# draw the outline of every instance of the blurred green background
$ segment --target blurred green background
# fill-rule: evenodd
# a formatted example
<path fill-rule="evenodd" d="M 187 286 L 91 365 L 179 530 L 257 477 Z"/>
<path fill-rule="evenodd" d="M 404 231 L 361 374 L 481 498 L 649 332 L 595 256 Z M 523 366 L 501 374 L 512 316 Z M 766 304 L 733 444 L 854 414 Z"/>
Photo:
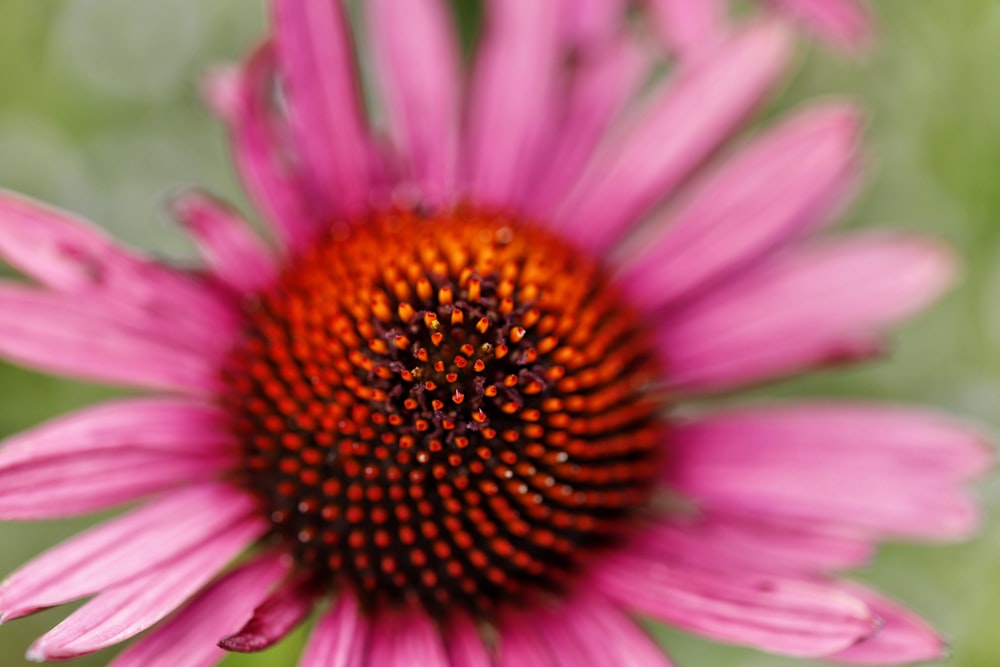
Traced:
<path fill-rule="evenodd" d="M 953 243 L 965 260 L 964 282 L 950 296 L 897 335 L 889 360 L 861 369 L 842 370 L 766 388 L 766 395 L 844 395 L 899 399 L 945 407 L 996 430 L 1000 400 L 1000 138 L 999 3 L 994 0 L 880 0 L 880 46 L 865 59 L 849 59 L 808 48 L 774 111 L 816 95 L 847 94 L 861 98 L 870 110 L 868 185 L 844 221 L 855 226 L 890 225 L 930 232 Z M 263 33 L 264 15 L 262 0 L 0 0 L 0 184 L 83 214 L 129 242 L 177 260 L 191 257 L 191 247 L 163 213 L 163 199 L 175 188 L 196 183 L 245 204 L 231 167 L 222 130 L 198 103 L 198 77 L 211 65 L 237 58 Z M 1000 483 L 986 479 L 977 487 L 988 513 L 983 535 L 968 544 L 943 546 L 888 545 L 871 565 L 855 574 L 921 611 L 954 642 L 950 666 L 996 667 L 1000 660 Z M 0 363 L 0 437 L 109 395 L 110 391 L 41 376 Z M 777 667 L 810 664 L 712 644 L 674 631 L 656 630 L 681 667 Z M 27 525 L 0 525 L 0 572 L 6 572 L 88 523 L 81 520 Z M 21 666 L 26 646 L 69 611 L 62 608 L 0 628 L 0 666 Z M 226 665 L 294 665 L 302 633 L 263 656 L 229 658 Z M 101 653 L 73 664 L 104 665 L 110 657 Z"/>

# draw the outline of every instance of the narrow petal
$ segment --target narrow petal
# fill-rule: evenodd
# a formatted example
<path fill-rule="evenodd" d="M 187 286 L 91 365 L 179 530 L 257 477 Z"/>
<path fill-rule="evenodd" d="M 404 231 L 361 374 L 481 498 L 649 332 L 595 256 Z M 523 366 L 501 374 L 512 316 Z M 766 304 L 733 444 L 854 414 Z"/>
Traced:
<path fill-rule="evenodd" d="M 370 40 L 374 53 L 375 74 L 383 97 L 390 133 L 401 152 L 417 187 L 431 203 L 444 202 L 454 191 L 460 105 L 461 57 L 455 31 L 449 20 L 449 11 L 442 0 L 375 0 L 366 4 L 370 29 Z"/>
<path fill-rule="evenodd" d="M 855 50 L 866 46 L 872 38 L 872 20 L 866 7 L 857 0 L 769 0 L 775 5 L 781 8 L 815 30 L 821 37 L 836 46 L 846 50 Z"/>
<path fill-rule="evenodd" d="M 973 502 L 962 491 L 960 482 L 983 470 L 990 460 L 981 435 L 966 426 L 940 416 L 911 409 L 845 404 L 803 404 L 792 406 L 741 410 L 720 414 L 678 426 L 673 434 L 674 460 L 667 474 L 667 484 L 711 507 L 850 527 L 880 534 L 948 540 L 969 534 L 977 521 Z"/>
<path fill-rule="evenodd" d="M 175 610 L 211 580 L 228 564 L 267 530 L 267 522 L 257 517 L 245 517 L 234 522 L 166 562 L 136 577 L 103 591 L 38 640 L 29 648 L 28 657 L 33 660 L 65 660 L 88 654 L 124 641 L 151 627 Z"/>
<path fill-rule="evenodd" d="M 870 234 L 813 244 L 777 256 L 676 313 L 661 325 L 658 342 L 675 389 L 689 393 L 721 390 L 765 380 L 817 366 L 871 355 L 877 348 L 874 342 L 886 327 L 917 312 L 940 294 L 951 281 L 954 264 L 947 249 L 933 242 L 912 237 Z"/>
<path fill-rule="evenodd" d="M 554 656 L 535 624 L 513 614 L 511 618 L 499 628 L 500 637 L 499 639 L 497 667 L 564 667 Z"/>
<path fill-rule="evenodd" d="M 864 599 L 882 623 L 877 633 L 829 658 L 837 662 L 866 665 L 901 665 L 920 662 L 945 660 L 948 646 L 932 627 L 908 610 L 878 594 L 855 584 L 845 584 L 850 593 Z"/>
<path fill-rule="evenodd" d="M 303 622 L 312 610 L 316 600 L 316 586 L 314 581 L 305 576 L 285 583 L 254 609 L 252 615 L 242 626 L 223 636 L 218 645 L 228 651 L 243 652 L 258 652 L 270 647 L 280 641 Z"/>
<path fill-rule="evenodd" d="M 748 645 L 771 652 L 806 657 L 825 656 L 844 649 L 874 632 L 876 620 L 863 601 L 830 585 L 786 577 L 711 570 L 675 563 L 663 563 L 639 553 L 632 553 L 604 563 L 595 572 L 595 586 L 620 604 L 668 623 L 718 640 Z"/>
<path fill-rule="evenodd" d="M 363 209 L 367 201 L 369 168 L 368 163 L 369 150 L 348 22 L 342 3 L 325 0 L 272 0 L 279 68 L 282 73 L 295 145 L 301 155 L 313 196 L 325 203 L 324 213 L 350 215 Z"/>
<path fill-rule="evenodd" d="M 236 163 L 246 188 L 285 248 L 299 249 L 315 236 L 323 216 L 311 207 L 309 193 L 301 174 L 290 165 L 287 154 L 292 152 L 275 116 L 271 94 L 276 65 L 272 46 L 266 43 L 250 57 L 244 66 L 216 70 L 206 79 L 204 93 L 210 105 L 227 125 L 231 136 Z"/>
<path fill-rule="evenodd" d="M 594 155 L 587 173 L 575 189 L 575 193 L 558 213 L 554 224 L 590 250 L 599 250 L 616 240 L 625 229 L 662 200 L 715 150 L 753 110 L 780 76 L 789 57 L 790 41 L 786 32 L 773 24 L 755 26 L 715 47 L 707 57 L 698 59 L 682 69 L 663 86 L 621 131 L 608 136 L 603 147 Z"/>
<path fill-rule="evenodd" d="M 657 644 L 632 620 L 625 615 L 617 605 L 597 595 L 585 594 L 579 598 L 569 600 L 557 614 L 559 635 L 569 642 L 575 643 L 593 665 L 601 667 L 611 665 L 618 667 L 672 667 L 672 663 Z M 547 636 L 554 636 L 554 632 Z"/>
<path fill-rule="evenodd" d="M 172 340 L 162 338 L 151 327 L 154 319 L 145 317 L 141 323 L 130 322 L 128 314 L 99 298 L 45 292 L 18 284 L 0 282 L 0 309 L 4 314 L 0 327 L 0 354 L 13 361 L 52 373 L 68 375 L 88 380 L 192 394 L 203 394 L 219 386 L 217 366 L 220 340 L 231 344 L 233 338 L 225 328 L 218 330 L 218 340 L 199 354 L 175 345 Z M 161 322 L 157 326 L 168 335 L 170 327 Z"/>
<path fill-rule="evenodd" d="M 15 572 L 0 587 L 0 620 L 7 621 L 110 588 L 180 558 L 229 526 L 241 521 L 254 511 L 253 501 L 234 489 L 220 484 L 206 484 L 175 492 L 127 514 L 99 525 L 43 553 Z"/>
<path fill-rule="evenodd" d="M 664 234 L 626 267 L 620 281 L 634 302 L 649 310 L 664 308 L 690 297 L 698 289 L 714 283 L 790 239 L 814 230 L 830 218 L 829 213 L 846 195 L 857 162 L 860 113 L 851 105 L 826 103 L 800 113 L 752 143 L 707 180 L 680 209 L 663 222 Z"/>
<path fill-rule="evenodd" d="M 331 609 L 316 625 L 299 667 L 362 667 L 367 664 L 365 657 L 368 650 L 369 623 L 359 608 L 356 600 L 352 594 L 345 590 L 340 592 L 337 600 Z"/>
<path fill-rule="evenodd" d="M 248 293 L 258 291 L 272 284 L 277 276 L 277 266 L 274 256 L 251 230 L 246 222 L 233 210 L 205 194 L 191 191 L 174 200 L 174 213 L 192 235 L 212 274 L 222 282 L 228 284 L 240 293 Z"/>
<path fill-rule="evenodd" d="M 201 592 L 194 600 L 161 626 L 155 628 L 123 652 L 110 663 L 110 667 L 213 667 L 228 654 L 216 645 L 218 638 L 233 632 L 246 623 L 271 588 L 287 571 L 287 565 L 280 556 L 267 555 L 233 571 Z"/>
<path fill-rule="evenodd" d="M 421 610 L 407 610 L 405 611 L 393 611 L 378 616 L 372 624 L 370 644 L 369 663 L 381 667 L 408 667 L 415 665 L 430 667 L 449 667 L 450 661 L 437 628 L 429 616 Z"/>
<path fill-rule="evenodd" d="M 720 0 L 699 0 L 695 2 L 688 0 L 651 0 L 648 5 L 654 25 L 663 40 L 677 53 L 683 57 L 696 56 L 705 51 L 714 42 L 722 37 L 726 29 L 725 9 Z"/>
<path fill-rule="evenodd" d="M 463 614 L 454 614 L 445 630 L 445 642 L 453 667 L 493 667 L 494 662 L 476 626 L 471 619 Z"/>
<path fill-rule="evenodd" d="M 558 2 L 523 2 L 519 0 L 492 0 L 486 4 L 486 35 L 480 47 L 472 85 L 463 171 L 469 175 L 470 195 L 479 203 L 500 206 L 508 206 L 520 203 L 527 179 L 535 162 L 546 125 L 546 112 L 553 99 L 559 40 L 560 15 Z"/>

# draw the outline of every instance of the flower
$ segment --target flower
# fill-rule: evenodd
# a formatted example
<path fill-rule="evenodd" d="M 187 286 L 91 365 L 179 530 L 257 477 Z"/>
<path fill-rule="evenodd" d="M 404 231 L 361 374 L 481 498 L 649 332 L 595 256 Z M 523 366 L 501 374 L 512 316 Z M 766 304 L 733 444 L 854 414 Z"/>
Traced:
<path fill-rule="evenodd" d="M 847 101 L 814 104 L 717 156 L 779 78 L 789 55 L 789 36 L 775 23 L 748 24 L 662 78 L 658 60 L 611 3 L 567 4 L 492 0 L 468 90 L 443 4 L 430 0 L 366 2 L 367 46 L 382 128 L 365 112 L 347 19 L 338 2 L 274 0 L 275 33 L 244 65 L 215 74 L 207 93 L 232 133 L 238 168 L 276 237 L 276 249 L 256 237 L 236 212 L 201 192 L 180 196 L 174 209 L 205 257 L 203 270 L 179 269 L 117 245 L 83 222 L 12 194 L 0 195 L 0 256 L 35 282 L 0 283 L 0 351 L 9 359 L 50 372 L 138 388 L 148 394 L 95 406 L 10 438 L 0 451 L 0 516 L 18 521 L 60 517 L 142 502 L 30 561 L 0 586 L 0 621 L 94 596 L 28 649 L 31 660 L 68 659 L 139 637 L 113 665 L 212 665 L 228 651 L 263 651 L 321 609 L 301 665 L 668 665 L 667 659 L 629 615 L 640 613 L 713 638 L 791 655 L 886 664 L 938 657 L 943 643 L 925 623 L 886 598 L 833 574 L 864 561 L 880 538 L 958 539 L 974 528 L 976 510 L 961 488 L 987 461 L 977 433 L 950 418 L 913 408 L 834 402 L 681 410 L 690 399 L 878 352 L 881 330 L 922 307 L 945 287 L 952 273 L 949 253 L 934 242 L 898 234 L 818 235 L 856 181 L 860 113 Z"/>

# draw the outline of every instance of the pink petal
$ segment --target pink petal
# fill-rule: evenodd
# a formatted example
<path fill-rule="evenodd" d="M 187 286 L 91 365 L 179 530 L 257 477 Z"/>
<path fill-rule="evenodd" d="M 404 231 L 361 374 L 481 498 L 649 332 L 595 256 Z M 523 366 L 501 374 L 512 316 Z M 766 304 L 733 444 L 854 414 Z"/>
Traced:
<path fill-rule="evenodd" d="M 486 34 L 480 47 L 469 99 L 470 108 L 462 173 L 468 174 L 471 198 L 477 203 L 504 207 L 519 204 L 546 129 L 546 112 L 554 100 L 560 13 L 558 2 L 524 2 L 520 0 L 492 0 L 486 4 Z"/>
<path fill-rule="evenodd" d="M 341 3 L 324 0 L 272 0 L 278 59 L 288 103 L 292 131 L 312 190 L 310 194 L 325 203 L 324 212 L 349 216 L 365 209 L 368 195 L 368 144 L 347 16 Z"/>
<path fill-rule="evenodd" d="M 375 74 L 383 97 L 390 133 L 402 153 L 410 174 L 425 198 L 434 203 L 445 202 L 454 193 L 460 104 L 461 56 L 455 33 L 449 19 L 449 11 L 442 0 L 374 0 L 366 5 L 370 28 L 370 40 L 374 53 Z"/>
<path fill-rule="evenodd" d="M 449 624 L 445 630 L 445 643 L 453 666 L 474 667 L 493 667 L 494 662 L 476 626 L 470 618 L 463 614 L 452 614 Z"/>
<path fill-rule="evenodd" d="M 497 667 L 564 667 L 553 655 L 535 623 L 528 619 L 519 618 L 516 611 L 499 629 L 499 634 Z"/>
<path fill-rule="evenodd" d="M 860 117 L 854 106 L 828 103 L 806 110 L 755 141 L 699 187 L 692 198 L 664 222 L 665 233 L 626 267 L 620 282 L 634 302 L 649 310 L 664 308 L 691 296 L 697 290 L 718 281 L 790 239 L 810 231 L 829 218 L 831 207 L 842 200 L 852 180 L 857 160 Z"/>
<path fill-rule="evenodd" d="M 36 661 L 73 658 L 105 648 L 130 638 L 154 625 L 176 609 L 212 579 L 221 570 L 267 530 L 267 522 L 257 517 L 243 517 L 179 554 L 174 558 L 116 586 L 104 590 L 33 644 L 28 651 L 28 658 Z"/>
<path fill-rule="evenodd" d="M 276 261 L 272 253 L 249 228 L 246 222 L 233 210 L 205 194 L 190 191 L 174 200 L 174 213 L 190 232 L 214 276 L 242 293 L 260 291 L 274 282 L 278 272 Z"/>
<path fill-rule="evenodd" d="M 872 35 L 871 17 L 865 6 L 856 0 L 769 0 L 774 4 L 811 27 L 824 39 L 838 47 L 847 50 L 853 50 L 864 47 L 870 42 Z"/>
<path fill-rule="evenodd" d="M 671 667 L 672 663 L 657 644 L 633 621 L 624 614 L 618 606 L 597 595 L 586 594 L 576 599 L 567 601 L 555 616 L 556 622 L 547 636 L 555 638 L 557 631 L 561 641 L 577 644 L 578 650 L 589 656 L 590 663 L 599 667 L 610 665 L 617 667 Z"/>
<path fill-rule="evenodd" d="M 306 576 L 286 583 L 259 604 L 243 625 L 232 631 L 219 642 L 219 646 L 228 651 L 243 652 L 258 652 L 276 644 L 302 623 L 313 609 L 317 595 L 315 582 Z"/>
<path fill-rule="evenodd" d="M 201 394 L 219 388 L 217 357 L 221 341 L 230 344 L 233 339 L 225 327 L 217 330 L 217 341 L 199 355 L 157 335 L 152 329 L 153 319 L 149 316 L 139 323 L 129 322 L 129 316 L 98 298 L 44 292 L 18 284 L 0 282 L 0 312 L 5 313 L 0 323 L 0 354 L 16 362 L 49 372 L 69 375 L 89 380 L 192 394 Z M 161 321 L 157 326 L 168 335 L 170 328 Z"/>
<path fill-rule="evenodd" d="M 253 54 L 242 68 L 217 69 L 206 81 L 204 95 L 229 128 L 238 169 L 249 193 L 286 248 L 299 249 L 316 236 L 322 216 L 309 205 L 309 195 L 300 175 L 288 163 L 287 153 L 291 151 L 275 116 L 271 94 L 275 68 L 274 53 L 270 44 L 266 44 Z"/>
<path fill-rule="evenodd" d="M 724 34 L 727 27 L 724 5 L 719 0 L 651 0 L 647 3 L 655 27 L 666 43 L 682 56 L 695 56 L 703 52 Z"/>
<path fill-rule="evenodd" d="M 219 484 L 203 484 L 186 490 L 174 492 L 127 514 L 99 525 L 45 552 L 11 575 L 0 587 L 0 620 L 7 621 L 56 605 L 71 601 L 117 585 L 178 559 L 229 526 L 242 520 L 254 511 L 254 502 L 233 488 Z"/>
<path fill-rule="evenodd" d="M 778 408 L 749 409 L 720 414 L 678 426 L 673 433 L 673 458 L 666 481 L 674 489 L 693 496 L 709 507 L 829 525 L 852 526 L 877 533 L 935 539 L 950 539 L 967 535 L 976 524 L 975 504 L 961 491 L 961 481 L 984 470 L 990 459 L 980 434 L 947 418 L 916 410 L 848 404 L 804 404 Z"/>
<path fill-rule="evenodd" d="M 354 596 L 347 591 L 341 591 L 335 604 L 318 623 L 313 632 L 299 667 L 363 667 L 369 663 L 365 659 L 369 643 L 368 637 L 369 623 L 366 616 L 362 613 Z"/>
<path fill-rule="evenodd" d="M 603 147 L 594 155 L 587 173 L 557 216 L 554 224 L 588 249 L 596 251 L 607 247 L 633 222 L 666 196 L 709 156 L 752 111 L 779 77 L 789 56 L 790 43 L 786 32 L 773 24 L 764 24 L 748 30 L 718 45 L 708 55 L 686 66 L 650 99 L 623 131 L 608 136 Z"/>
<path fill-rule="evenodd" d="M 845 584 L 848 591 L 866 601 L 882 623 L 877 633 L 831 657 L 832 661 L 866 665 L 901 665 L 919 662 L 945 660 L 947 652 L 946 643 L 928 624 L 908 610 L 889 600 L 856 584 Z"/>
<path fill-rule="evenodd" d="M 707 392 L 757 382 L 816 366 L 871 355 L 877 348 L 873 343 L 884 328 L 915 313 L 940 294 L 951 281 L 953 263 L 948 249 L 924 239 L 884 234 L 864 235 L 812 244 L 778 256 L 712 292 L 661 324 L 658 342 L 675 389 L 686 392 Z"/>
<path fill-rule="evenodd" d="M 591 49 L 612 38 L 622 29 L 628 7 L 627 0 L 561 0 L 562 14 L 560 21 L 562 29 L 562 38 L 569 49 Z"/>
<path fill-rule="evenodd" d="M 234 631 L 247 622 L 256 606 L 265 598 L 269 590 L 287 571 L 287 565 L 281 557 L 272 555 L 260 558 L 233 571 L 201 592 L 194 600 L 165 623 L 140 639 L 111 662 L 110 667 L 211 667 L 221 661 L 227 654 L 216 645 L 218 638 Z"/>
<path fill-rule="evenodd" d="M 368 663 L 382 667 L 410 667 L 416 665 L 423 667 L 447 667 L 451 664 L 437 627 L 431 619 L 423 610 L 399 610 L 382 614 L 376 617 L 371 626 L 370 649 Z"/>
<path fill-rule="evenodd" d="M 875 630 L 875 619 L 863 601 L 831 586 L 800 579 L 735 571 L 717 571 L 676 563 L 662 563 L 642 553 L 632 553 L 601 564 L 595 571 L 594 582 L 597 588 L 618 603 L 671 624 L 718 640 L 749 645 L 771 652 L 804 657 L 824 656 L 845 649 Z"/>

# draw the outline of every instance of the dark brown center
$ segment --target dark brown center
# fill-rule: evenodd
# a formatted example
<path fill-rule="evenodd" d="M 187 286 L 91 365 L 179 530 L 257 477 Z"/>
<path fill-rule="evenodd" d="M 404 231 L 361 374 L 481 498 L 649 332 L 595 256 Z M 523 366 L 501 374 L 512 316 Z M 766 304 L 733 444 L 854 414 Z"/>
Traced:
<path fill-rule="evenodd" d="M 552 235 L 502 216 L 458 210 L 429 216 L 403 210 L 379 214 L 359 225 L 339 227 L 288 266 L 279 283 L 249 304 L 247 333 L 227 366 L 225 402 L 244 448 L 244 482 L 260 499 L 273 524 L 274 535 L 319 582 L 353 587 L 367 604 L 416 603 L 437 615 L 456 605 L 484 614 L 500 603 L 559 591 L 594 553 L 616 542 L 649 499 L 662 430 L 660 402 L 651 389 L 659 374 L 639 320 L 612 287 L 600 266 Z"/>

